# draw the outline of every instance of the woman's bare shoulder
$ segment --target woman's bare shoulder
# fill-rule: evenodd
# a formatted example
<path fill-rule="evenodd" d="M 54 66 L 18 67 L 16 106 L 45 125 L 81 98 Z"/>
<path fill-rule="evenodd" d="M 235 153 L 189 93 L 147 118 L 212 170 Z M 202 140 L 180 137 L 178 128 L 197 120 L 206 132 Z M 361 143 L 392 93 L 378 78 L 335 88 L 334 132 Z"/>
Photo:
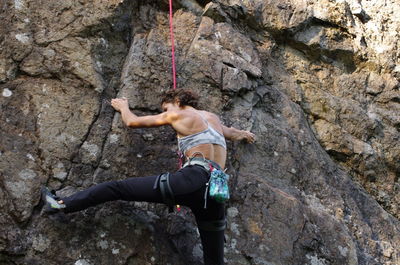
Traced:
<path fill-rule="evenodd" d="M 212 112 L 207 111 L 203 110 L 199 110 L 202 114 L 206 114 L 208 117 L 218 119 L 218 120 L 220 119 L 218 115 Z"/>
<path fill-rule="evenodd" d="M 215 113 L 202 110 L 202 114 L 205 114 L 206 117 L 213 122 L 215 122 L 215 124 L 218 124 L 223 125 L 223 124 L 219 116 L 220 115 L 215 114 Z"/>

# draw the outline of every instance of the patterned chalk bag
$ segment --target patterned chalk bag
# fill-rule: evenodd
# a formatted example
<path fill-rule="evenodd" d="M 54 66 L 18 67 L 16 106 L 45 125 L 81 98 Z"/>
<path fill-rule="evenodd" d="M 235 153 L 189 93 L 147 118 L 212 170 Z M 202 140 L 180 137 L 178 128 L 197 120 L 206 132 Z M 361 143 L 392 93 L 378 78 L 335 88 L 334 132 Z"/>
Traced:
<path fill-rule="evenodd" d="M 218 169 L 214 168 L 212 168 L 209 183 L 209 196 L 217 201 L 221 203 L 226 201 L 230 198 L 229 191 L 228 180 L 229 182 L 229 175 L 222 171 Z"/>

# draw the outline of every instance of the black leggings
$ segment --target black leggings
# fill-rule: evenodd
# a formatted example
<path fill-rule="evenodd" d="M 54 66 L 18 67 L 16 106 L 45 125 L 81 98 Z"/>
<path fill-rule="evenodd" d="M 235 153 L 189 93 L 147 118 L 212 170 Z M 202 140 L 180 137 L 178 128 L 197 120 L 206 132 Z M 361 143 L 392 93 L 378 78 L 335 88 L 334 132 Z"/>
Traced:
<path fill-rule="evenodd" d="M 158 176 L 150 176 L 148 177 L 136 177 L 118 181 L 105 182 L 76 193 L 68 197 L 62 198 L 66 206 L 65 211 L 67 213 L 79 211 L 108 201 L 120 200 L 131 201 L 143 201 L 148 202 L 163 203 L 163 201 L 159 187 L 155 183 Z M 207 208 L 204 210 L 204 201 L 205 185 L 209 178 L 209 173 L 200 166 L 196 165 L 190 165 L 170 174 L 170 185 L 175 197 L 176 204 L 187 206 L 192 210 L 197 222 L 221 220 L 225 218 L 224 204 L 219 203 L 209 198 L 207 200 Z M 205 265 L 223 265 L 224 231 L 206 231 L 199 228 L 200 235 L 203 248 L 204 261 Z"/>

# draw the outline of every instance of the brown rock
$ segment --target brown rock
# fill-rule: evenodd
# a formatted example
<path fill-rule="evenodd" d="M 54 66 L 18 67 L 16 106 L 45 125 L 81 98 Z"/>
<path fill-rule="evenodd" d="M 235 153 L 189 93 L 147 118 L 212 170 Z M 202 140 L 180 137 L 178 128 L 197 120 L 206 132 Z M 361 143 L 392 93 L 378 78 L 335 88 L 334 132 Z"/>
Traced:
<path fill-rule="evenodd" d="M 399 8 L 397 1 L 327 1 L 296 0 L 240 1 L 235 0 L 203 1 L 174 1 L 174 13 L 178 86 L 192 89 L 200 94 L 203 107 L 220 115 L 225 124 L 252 131 L 258 136 L 255 144 L 229 143 L 228 170 L 231 175 L 231 200 L 227 205 L 228 226 L 225 256 L 228 264 L 399 264 L 400 224 L 399 169 L 400 109 L 398 43 L 399 22 L 395 15 Z M 128 130 L 107 102 L 112 96 L 127 96 L 133 111 L 139 115 L 159 113 L 159 96 L 172 85 L 168 13 L 168 1 L 76 1 L 14 0 L 1 5 L 0 59 L 0 264 L 202 264 L 202 252 L 193 218 L 187 210 L 168 216 L 163 206 L 144 203 L 112 202 L 65 217 L 59 216 L 60 222 L 40 216 L 39 189 L 44 184 L 57 189 L 62 196 L 104 181 L 155 174 L 176 169 L 174 132 L 169 128 Z"/>

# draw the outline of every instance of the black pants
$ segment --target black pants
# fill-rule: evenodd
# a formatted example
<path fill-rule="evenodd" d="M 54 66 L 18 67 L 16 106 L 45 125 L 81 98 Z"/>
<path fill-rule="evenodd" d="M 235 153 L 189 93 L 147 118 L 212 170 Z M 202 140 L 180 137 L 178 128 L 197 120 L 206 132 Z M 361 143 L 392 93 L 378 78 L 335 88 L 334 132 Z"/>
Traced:
<path fill-rule="evenodd" d="M 154 186 L 157 176 L 150 176 L 148 177 L 136 177 L 118 181 L 105 182 L 76 193 L 71 196 L 62 199 L 66 206 L 65 211 L 66 213 L 79 211 L 108 201 L 118 200 L 133 201 L 143 201 L 148 202 L 163 203 L 161 193 L 158 185 Z M 209 177 L 209 173 L 200 166 L 196 165 L 191 165 L 181 169 L 174 173 L 170 174 L 170 185 L 175 196 L 175 200 L 176 204 L 187 206 L 191 209 L 195 216 L 197 222 L 221 220 L 225 218 L 225 214 L 224 205 L 208 198 L 207 203 L 207 208 L 204 210 L 204 201 L 205 185 L 208 181 Z M 206 231 L 199 228 L 200 235 L 203 248 L 204 261 L 205 265 L 223 265 L 224 231 Z"/>

